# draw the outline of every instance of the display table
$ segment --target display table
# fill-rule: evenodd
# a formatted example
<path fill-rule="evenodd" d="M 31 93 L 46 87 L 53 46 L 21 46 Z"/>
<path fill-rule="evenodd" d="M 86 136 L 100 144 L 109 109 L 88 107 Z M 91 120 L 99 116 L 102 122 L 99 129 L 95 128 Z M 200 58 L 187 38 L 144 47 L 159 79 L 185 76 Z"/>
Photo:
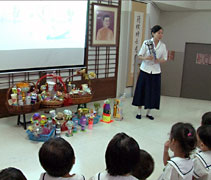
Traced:
<path fill-rule="evenodd" d="M 24 126 L 25 131 L 26 129 L 26 125 L 27 123 L 31 123 L 31 121 L 26 122 L 25 115 L 26 114 L 19 114 L 18 117 L 17 121 L 17 125 L 21 125 Z M 20 121 L 21 115 L 23 116 L 23 122 Z"/>

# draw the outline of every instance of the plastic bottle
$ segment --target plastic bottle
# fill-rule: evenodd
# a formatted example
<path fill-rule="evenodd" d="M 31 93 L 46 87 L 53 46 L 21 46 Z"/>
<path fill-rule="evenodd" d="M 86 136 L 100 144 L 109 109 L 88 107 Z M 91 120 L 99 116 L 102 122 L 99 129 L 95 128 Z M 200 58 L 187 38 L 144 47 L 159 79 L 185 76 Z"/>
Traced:
<path fill-rule="evenodd" d="M 23 106 L 24 105 L 23 100 L 19 99 L 21 100 L 18 100 L 18 104 L 19 106 Z"/>
<path fill-rule="evenodd" d="M 51 116 L 51 118 L 55 118 L 56 114 L 56 111 L 54 110 L 53 110 L 49 111 L 49 112 Z"/>
<path fill-rule="evenodd" d="M 69 94 L 72 90 L 72 85 L 70 81 L 67 86 L 67 91 Z"/>
<path fill-rule="evenodd" d="M 74 125 L 73 121 L 69 120 L 68 120 L 66 124 L 66 125 L 68 129 L 67 133 L 65 135 L 68 137 L 73 136 L 73 125 Z"/>
<path fill-rule="evenodd" d="M 125 101 L 126 97 L 126 93 L 123 93 L 122 97 L 121 95 L 120 97 L 120 101 L 119 108 L 120 118 L 116 119 L 119 120 L 123 120 L 123 105 Z"/>
<path fill-rule="evenodd" d="M 28 93 L 25 100 L 26 105 L 30 105 L 31 103 L 31 98 L 30 93 Z"/>
<path fill-rule="evenodd" d="M 78 120 L 80 119 L 76 118 L 71 119 L 73 120 L 73 132 L 75 132 L 76 133 L 78 129 Z"/>
<path fill-rule="evenodd" d="M 56 125 L 55 137 L 56 136 L 57 137 L 61 137 L 61 125 L 58 121 Z"/>
<path fill-rule="evenodd" d="M 53 128 L 53 123 L 51 118 L 48 118 L 47 124 L 47 128 L 50 130 L 54 129 Z"/>
<path fill-rule="evenodd" d="M 39 123 L 35 123 L 34 126 L 34 130 L 35 128 L 34 135 L 36 136 L 40 136 L 38 135 L 42 134 L 42 128 Z"/>
<path fill-rule="evenodd" d="M 94 121 L 93 117 L 95 116 L 91 116 L 90 118 L 89 116 L 88 125 L 88 129 L 92 130 L 93 126 L 93 121 Z"/>
<path fill-rule="evenodd" d="M 37 101 L 37 94 L 33 93 L 32 92 L 31 99 L 31 104 L 35 104 Z"/>
<path fill-rule="evenodd" d="M 86 115 L 83 115 L 80 120 L 81 130 L 81 131 L 85 131 L 87 119 L 85 116 Z"/>

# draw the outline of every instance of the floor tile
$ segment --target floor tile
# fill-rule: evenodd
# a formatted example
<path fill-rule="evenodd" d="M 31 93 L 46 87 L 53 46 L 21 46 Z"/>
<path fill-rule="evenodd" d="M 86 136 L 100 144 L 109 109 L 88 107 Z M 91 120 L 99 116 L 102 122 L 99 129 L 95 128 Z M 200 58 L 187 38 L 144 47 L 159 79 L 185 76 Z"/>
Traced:
<path fill-rule="evenodd" d="M 123 109 L 124 119 L 121 121 L 114 121 L 112 124 L 100 123 L 94 125 L 92 130 L 86 129 L 85 133 L 80 131 L 80 130 L 71 137 L 66 137 L 63 133 L 62 137 L 72 144 L 76 157 L 76 162 L 71 172 L 79 173 L 85 175 L 87 179 L 98 172 L 105 170 L 105 153 L 108 143 L 115 134 L 120 132 L 124 132 L 136 139 L 140 146 L 142 148 L 146 150 L 153 156 L 155 163 L 155 169 L 153 173 L 149 178 L 149 180 L 155 180 L 161 174 L 164 167 L 162 161 L 163 146 L 165 142 L 169 137 L 169 132 L 172 125 L 177 122 L 191 122 L 195 128 L 199 127 L 203 113 L 211 110 L 211 102 L 209 101 L 198 100 L 173 97 L 162 96 L 161 101 L 160 110 L 153 110 L 152 114 L 155 118 L 153 121 L 146 118 L 146 110 L 143 109 L 142 119 L 136 119 L 137 107 L 131 105 L 132 99 L 127 97 L 123 105 Z M 0 169 L 12 166 L 12 167 L 16 167 L 22 170 L 29 180 L 35 180 L 39 179 L 40 173 L 44 171 L 39 163 L 38 152 L 42 144 L 41 142 L 30 141 L 27 137 L 25 130 L 21 126 L 17 126 L 17 116 L 2 118 L 0 120 L 0 133 L 1 131 L 0 142 L 1 146 L 0 153 L 1 154 Z M 77 110 L 77 106 L 68 107 L 73 111 Z M 31 119 L 31 114 L 26 115 L 27 121 Z M 102 109 L 103 101 L 100 101 L 101 105 L 100 114 L 102 113 Z M 88 104 L 88 107 L 93 108 L 93 102 Z M 68 108 L 61 108 L 57 111 L 62 111 Z"/>

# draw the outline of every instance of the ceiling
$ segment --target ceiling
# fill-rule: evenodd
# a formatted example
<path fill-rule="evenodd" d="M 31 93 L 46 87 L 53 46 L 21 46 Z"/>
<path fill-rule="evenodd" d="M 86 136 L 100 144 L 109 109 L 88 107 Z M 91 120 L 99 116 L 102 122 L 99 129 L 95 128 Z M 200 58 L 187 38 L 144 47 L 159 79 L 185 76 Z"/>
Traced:
<path fill-rule="evenodd" d="M 184 1 L 161 1 L 153 0 L 150 2 L 153 2 L 160 10 L 165 11 L 210 11 L 211 9 L 211 0 L 203 1 L 188 0 Z"/>

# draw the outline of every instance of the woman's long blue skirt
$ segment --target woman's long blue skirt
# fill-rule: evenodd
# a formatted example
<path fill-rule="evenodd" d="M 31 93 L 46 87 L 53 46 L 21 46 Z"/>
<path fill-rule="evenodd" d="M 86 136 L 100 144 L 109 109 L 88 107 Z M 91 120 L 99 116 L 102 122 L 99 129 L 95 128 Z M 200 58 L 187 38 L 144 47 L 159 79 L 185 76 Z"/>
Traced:
<path fill-rule="evenodd" d="M 157 74 L 150 74 L 143 71 L 140 71 L 139 77 L 138 78 L 134 95 L 132 105 L 137 106 L 144 106 L 145 109 L 159 109 L 160 105 L 160 101 L 161 85 L 161 73 Z"/>

